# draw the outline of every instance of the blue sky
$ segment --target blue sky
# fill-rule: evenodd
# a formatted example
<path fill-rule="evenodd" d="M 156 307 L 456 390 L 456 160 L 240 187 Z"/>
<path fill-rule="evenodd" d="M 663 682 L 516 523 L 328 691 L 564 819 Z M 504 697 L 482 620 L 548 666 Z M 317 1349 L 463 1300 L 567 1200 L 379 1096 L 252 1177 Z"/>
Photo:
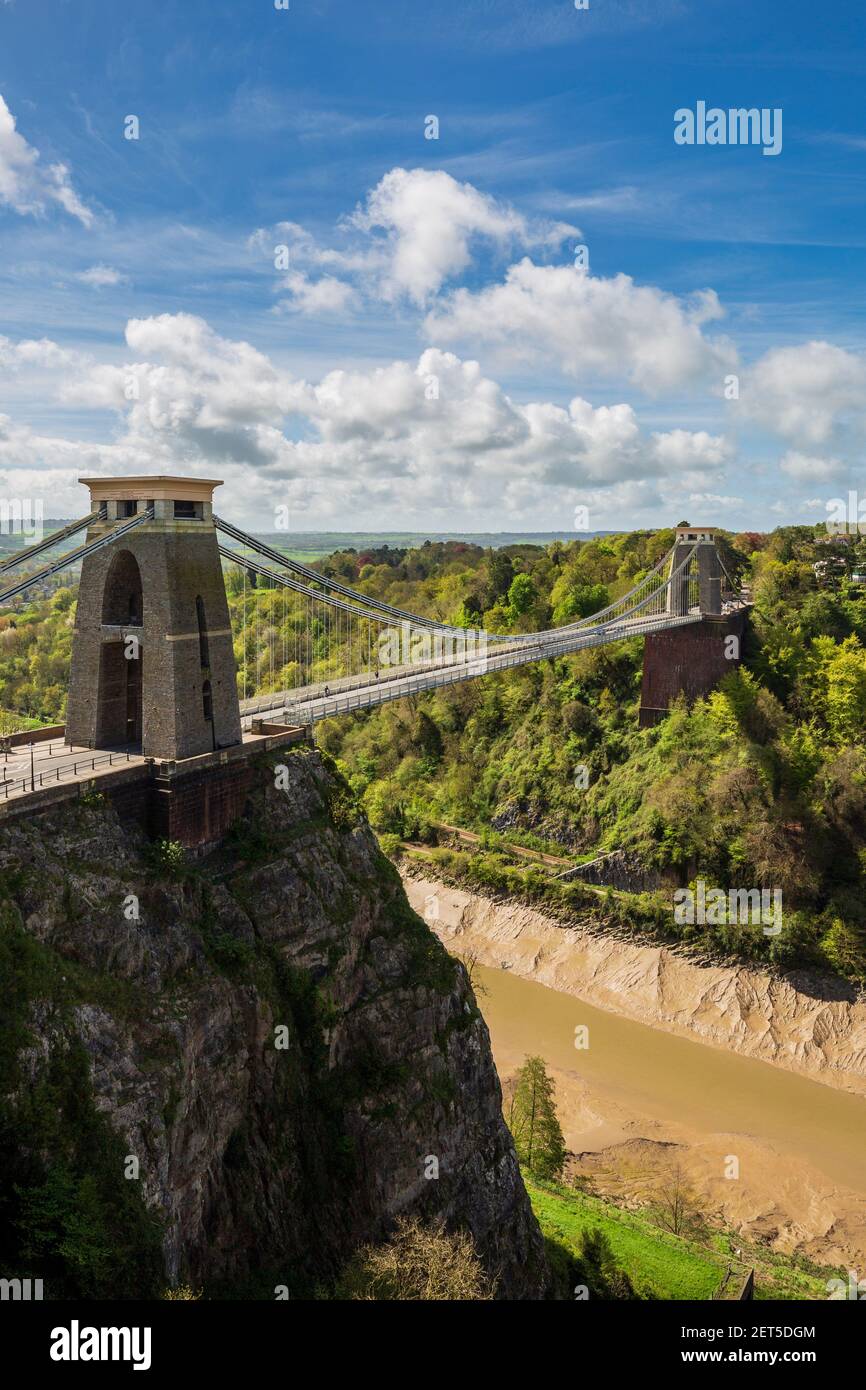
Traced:
<path fill-rule="evenodd" d="M 45 498 L 46 514 L 83 511 L 75 478 L 91 472 L 197 472 L 226 479 L 222 510 L 262 527 L 288 502 L 295 529 L 570 529 L 576 506 L 588 507 L 591 527 L 665 524 L 687 516 L 740 528 L 821 519 L 830 500 L 858 488 L 866 429 L 864 16 L 860 6 L 703 0 L 595 0 L 582 12 L 569 0 L 418 0 L 293 0 L 284 12 L 271 1 L 0 0 L 0 493 Z M 676 145 L 673 113 L 696 105 L 781 110 L 782 152 L 768 157 L 758 145 Z M 574 265 L 575 246 L 588 247 L 589 270 Z M 127 116 L 138 118 L 138 139 L 124 139 Z"/>

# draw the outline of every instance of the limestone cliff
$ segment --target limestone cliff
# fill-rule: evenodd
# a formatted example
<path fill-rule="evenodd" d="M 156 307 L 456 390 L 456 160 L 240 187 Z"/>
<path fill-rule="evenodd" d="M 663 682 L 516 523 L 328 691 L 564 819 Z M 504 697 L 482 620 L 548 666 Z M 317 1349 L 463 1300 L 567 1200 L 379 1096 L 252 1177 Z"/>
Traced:
<path fill-rule="evenodd" d="M 7 1003 L 0 1036 L 0 1247 L 5 1270 L 45 1276 L 47 1294 L 143 1296 L 172 1280 L 272 1297 L 277 1283 L 297 1297 L 327 1287 L 358 1243 L 381 1238 L 403 1210 L 467 1229 L 505 1298 L 542 1297 L 547 1279 L 543 1249 L 500 1110 L 500 1094 L 486 1032 L 465 973 L 408 906 L 402 886 L 340 780 L 316 753 L 305 749 L 259 763 L 243 822 L 228 839 L 192 867 L 165 848 L 161 855 L 99 803 L 11 824 L 0 832 L 0 960 Z"/>

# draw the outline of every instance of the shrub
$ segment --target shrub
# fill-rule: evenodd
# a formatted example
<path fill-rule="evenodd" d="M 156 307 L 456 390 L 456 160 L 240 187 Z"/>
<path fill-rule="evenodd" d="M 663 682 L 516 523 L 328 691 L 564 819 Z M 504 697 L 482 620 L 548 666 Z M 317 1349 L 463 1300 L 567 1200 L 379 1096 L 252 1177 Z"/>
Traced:
<path fill-rule="evenodd" d="M 178 842 L 161 839 L 149 847 L 148 858 L 153 869 L 164 876 L 173 879 L 178 879 L 182 877 L 187 867 L 186 856 L 183 846 Z"/>
<path fill-rule="evenodd" d="M 383 1301 L 488 1301 L 494 1297 L 494 1285 L 484 1271 L 469 1234 L 463 1231 L 449 1233 L 434 1227 L 426 1227 L 416 1218 L 401 1217 L 390 1241 L 378 1246 L 369 1245 L 359 1250 L 348 1266 L 335 1292 L 336 1298 Z"/>
<path fill-rule="evenodd" d="M 377 837 L 380 848 L 384 854 L 390 858 L 396 857 L 401 851 L 402 843 L 399 836 L 390 832 L 382 832 Z"/>

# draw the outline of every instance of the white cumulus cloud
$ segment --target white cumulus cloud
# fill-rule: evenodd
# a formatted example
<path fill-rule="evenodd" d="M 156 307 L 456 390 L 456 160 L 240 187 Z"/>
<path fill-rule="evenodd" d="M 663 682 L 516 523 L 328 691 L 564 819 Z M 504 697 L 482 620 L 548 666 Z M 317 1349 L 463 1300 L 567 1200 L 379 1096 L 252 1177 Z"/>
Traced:
<path fill-rule="evenodd" d="M 14 341 L 0 334 L 0 369 L 17 370 L 21 368 L 54 369 L 68 367 L 81 360 L 78 353 L 61 347 L 51 339 L 25 339 Z"/>
<path fill-rule="evenodd" d="M 720 380 L 737 358 L 728 340 L 707 338 L 703 325 L 723 315 L 715 292 L 706 291 L 687 302 L 651 286 L 638 286 L 628 275 L 599 278 L 574 265 L 538 265 L 527 256 L 508 269 L 504 282 L 477 290 L 460 288 L 428 314 L 425 327 L 433 341 L 486 343 L 496 348 L 504 359 L 514 361 L 541 359 L 571 376 L 596 375 L 613 378 L 625 376 L 644 391 L 655 393 L 714 375 Z"/>
<path fill-rule="evenodd" d="M 283 303 L 289 308 L 330 310 L 358 302 L 350 296 L 350 285 L 361 296 L 389 303 L 404 300 L 424 309 L 445 284 L 468 269 L 478 248 L 486 244 L 502 253 L 515 248 L 544 247 L 556 250 L 566 237 L 579 235 L 578 229 L 566 223 L 526 218 L 512 207 L 439 170 L 393 168 L 369 191 L 365 200 L 337 228 L 342 245 L 326 245 L 297 223 L 284 221 L 269 229 L 259 229 L 248 239 L 251 247 L 274 259 L 275 268 L 280 268 L 279 252 L 289 256 L 289 273 L 277 283 L 293 297 Z M 322 279 L 312 280 L 312 272 L 325 273 Z"/>
<path fill-rule="evenodd" d="M 759 359 L 748 374 L 740 399 L 741 407 L 749 417 L 796 445 L 824 445 L 839 426 L 852 422 L 861 432 L 866 421 L 866 358 L 824 341 L 812 341 L 802 345 L 772 349 Z"/>
<path fill-rule="evenodd" d="M 838 480 L 845 476 L 847 469 L 845 464 L 838 458 L 813 455 L 790 449 L 780 460 L 780 470 L 795 480 L 805 482 L 812 481 L 816 482 Z"/>
<path fill-rule="evenodd" d="M 50 204 L 57 204 L 86 227 L 93 225 L 94 214 L 82 201 L 72 186 L 68 167 L 60 162 L 47 165 L 41 162 L 39 152 L 27 142 L 17 129 L 15 119 L 1 94 L 0 97 L 0 203 L 5 204 L 21 215 L 43 215 Z"/>
<path fill-rule="evenodd" d="M 383 177 L 349 221 L 364 232 L 382 232 L 387 240 L 387 262 L 379 284 L 382 295 L 389 299 L 404 295 L 421 306 L 448 280 L 466 269 L 470 262 L 470 244 L 480 237 L 504 246 L 515 243 L 525 246 L 540 243 L 557 246 L 566 235 L 577 234 L 577 229 L 566 224 L 530 225 L 514 208 L 482 193 L 469 183 L 460 183 L 443 170 L 394 168 Z"/>
<path fill-rule="evenodd" d="M 281 301 L 280 307 L 306 315 L 314 316 L 344 313 L 357 303 L 357 294 L 351 285 L 333 276 L 325 275 L 314 281 L 301 271 L 287 274 L 284 284 L 290 295 L 289 299 Z"/>
<path fill-rule="evenodd" d="M 447 516 L 458 530 L 461 516 L 492 517 L 534 498 L 533 509 L 568 517 L 587 492 L 676 478 L 686 488 L 694 477 L 715 482 L 729 454 L 725 441 L 704 432 L 646 432 L 630 404 L 595 406 L 578 396 L 564 406 L 550 401 L 516 402 L 474 362 L 432 347 L 414 360 L 368 369 L 331 371 L 313 383 L 295 377 L 249 343 L 222 338 L 200 317 L 168 314 L 130 321 L 125 332 L 131 360 L 121 365 L 89 363 L 64 383 L 62 399 L 79 408 L 116 410 L 123 430 L 111 444 L 90 446 L 111 469 L 124 458 L 146 472 L 220 471 L 233 490 L 228 500 L 243 515 L 254 497 L 261 507 L 269 497 L 299 497 L 308 516 L 321 522 L 338 510 L 344 519 L 369 517 L 385 508 L 422 521 Z M 63 453 L 63 441 L 42 442 L 46 460 Z"/>

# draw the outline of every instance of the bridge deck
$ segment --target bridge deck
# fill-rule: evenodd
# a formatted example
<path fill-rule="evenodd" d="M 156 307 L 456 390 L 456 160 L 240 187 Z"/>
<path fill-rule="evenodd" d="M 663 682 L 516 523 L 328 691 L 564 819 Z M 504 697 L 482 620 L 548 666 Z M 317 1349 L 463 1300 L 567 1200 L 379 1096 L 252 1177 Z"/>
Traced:
<path fill-rule="evenodd" d="M 666 614 L 622 620 L 574 631 L 563 630 L 563 635 L 538 644 L 490 648 L 479 654 L 470 653 L 467 659 L 437 664 L 415 665 L 387 668 L 372 680 L 369 674 L 257 697 L 241 702 L 242 727 L 249 728 L 256 716 L 282 716 L 292 722 L 307 723 L 364 708 L 369 708 L 428 689 L 472 679 L 489 673 L 596 646 L 702 621 L 700 611 L 677 617 Z"/>
<path fill-rule="evenodd" d="M 614 621 L 576 630 L 564 629 L 561 635 L 538 643 L 508 645 L 469 654 L 468 659 L 441 663 L 432 662 L 387 668 L 372 679 L 369 673 L 293 690 L 275 693 L 240 702 L 244 745 L 262 741 L 250 728 L 256 716 L 306 726 L 322 719 L 378 705 L 426 690 L 571 652 L 702 621 L 701 612 L 694 610 L 678 618 L 665 614 Z M 88 782 L 124 767 L 143 766 L 146 760 L 139 752 L 68 747 L 60 737 L 32 744 L 19 745 L 0 757 L 0 803 L 56 786 Z"/>
<path fill-rule="evenodd" d="M 115 750 L 100 750 L 67 747 L 61 737 L 31 744 L 19 744 L 8 753 L 0 754 L 0 800 L 6 800 L 48 787 L 86 781 L 121 766 L 143 765 L 144 761 L 142 755 Z"/>

